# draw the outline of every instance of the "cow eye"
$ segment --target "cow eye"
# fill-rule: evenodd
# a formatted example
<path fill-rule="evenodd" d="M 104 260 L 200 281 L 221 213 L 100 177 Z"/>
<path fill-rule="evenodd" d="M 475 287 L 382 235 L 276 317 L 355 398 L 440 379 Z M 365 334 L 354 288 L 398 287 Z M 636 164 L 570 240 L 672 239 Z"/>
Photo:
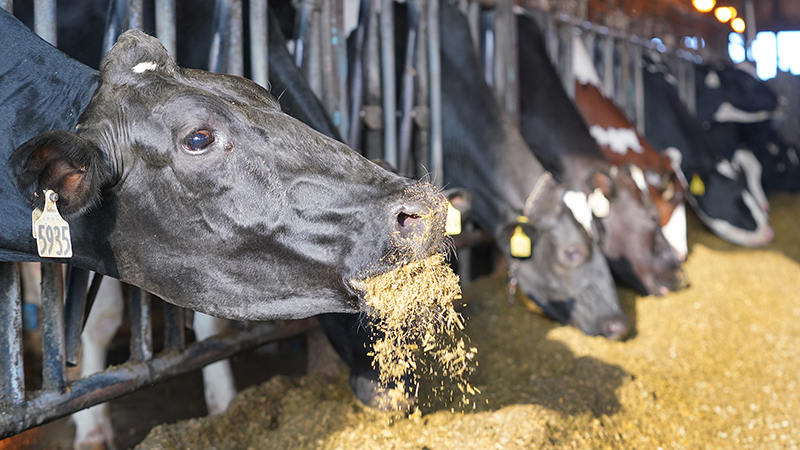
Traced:
<path fill-rule="evenodd" d="M 195 153 L 204 152 L 210 145 L 214 143 L 214 135 L 209 130 L 198 130 L 187 137 L 183 145 L 186 150 L 191 153 Z"/>
<path fill-rule="evenodd" d="M 576 266 L 583 262 L 584 258 L 583 252 L 579 248 L 570 247 L 562 250 L 563 261 L 568 265 L 572 266 Z"/>

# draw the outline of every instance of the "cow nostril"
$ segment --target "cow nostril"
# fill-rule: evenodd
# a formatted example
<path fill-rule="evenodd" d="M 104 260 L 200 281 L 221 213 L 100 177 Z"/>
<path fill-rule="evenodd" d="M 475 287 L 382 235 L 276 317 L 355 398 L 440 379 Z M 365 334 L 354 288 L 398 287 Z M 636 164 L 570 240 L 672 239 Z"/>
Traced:
<path fill-rule="evenodd" d="M 400 212 L 397 216 L 397 221 L 400 227 L 404 228 L 410 225 L 419 221 L 420 217 L 414 214 L 408 214 L 404 212 Z"/>
<path fill-rule="evenodd" d="M 620 340 L 627 334 L 628 330 L 628 325 L 627 321 L 623 318 L 618 317 L 609 319 L 603 324 L 603 336 L 611 340 Z"/>

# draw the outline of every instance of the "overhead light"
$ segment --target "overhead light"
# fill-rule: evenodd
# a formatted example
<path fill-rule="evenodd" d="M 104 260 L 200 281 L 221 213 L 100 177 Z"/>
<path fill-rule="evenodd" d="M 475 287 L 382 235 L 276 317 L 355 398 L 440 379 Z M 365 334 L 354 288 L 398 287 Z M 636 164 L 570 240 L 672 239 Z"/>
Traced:
<path fill-rule="evenodd" d="M 745 21 L 741 18 L 737 17 L 731 21 L 731 26 L 734 31 L 738 33 L 743 33 L 745 30 L 746 26 Z"/>
<path fill-rule="evenodd" d="M 699 11 L 705 13 L 711 11 L 714 7 L 716 3 L 716 0 L 692 0 L 693 6 Z"/>
<path fill-rule="evenodd" d="M 732 19 L 736 18 L 738 13 L 734 7 L 720 7 L 715 9 L 714 13 L 716 18 L 722 23 L 725 23 Z"/>

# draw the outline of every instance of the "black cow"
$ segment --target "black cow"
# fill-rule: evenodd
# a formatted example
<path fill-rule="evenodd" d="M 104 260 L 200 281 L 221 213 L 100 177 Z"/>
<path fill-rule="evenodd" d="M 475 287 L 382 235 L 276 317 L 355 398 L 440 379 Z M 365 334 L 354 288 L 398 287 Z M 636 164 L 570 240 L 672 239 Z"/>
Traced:
<path fill-rule="evenodd" d="M 590 194 L 599 188 L 608 203 L 608 211 L 600 212 L 604 237 L 600 244 L 615 277 L 628 286 L 644 294 L 662 295 L 680 288 L 683 276 L 678 255 L 665 238 L 660 226 L 659 211 L 647 192 L 643 192 L 631 177 L 628 166 L 613 168 L 601 151 L 583 119 L 564 89 L 557 72 L 547 54 L 543 35 L 534 19 L 523 14 L 517 14 L 521 123 L 522 136 L 539 159 L 554 175 L 572 188 Z"/>
<path fill-rule="evenodd" d="M 52 188 L 58 195 L 58 209 L 70 224 L 74 256 L 66 262 L 132 283 L 175 304 L 222 317 L 248 320 L 303 317 L 325 312 L 355 312 L 364 306 L 350 281 L 390 269 L 400 261 L 428 256 L 443 246 L 445 199 L 429 185 L 418 185 L 379 168 L 340 143 L 321 135 L 279 111 L 278 104 L 267 91 L 245 79 L 177 67 L 157 40 L 137 31 L 126 32 L 102 61 L 100 74 L 56 51 L 4 11 L 0 13 L 0 42 L 4 42 L 0 64 L 0 148 L 5 174 L 0 181 L 0 259 L 7 261 L 40 261 L 31 232 L 31 211 L 43 204 L 43 190 Z"/>
<path fill-rule="evenodd" d="M 754 181 L 760 181 L 763 188 L 768 191 L 781 190 L 795 192 L 800 191 L 800 160 L 796 149 L 787 143 L 773 126 L 773 119 L 779 107 L 779 98 L 767 84 L 755 76 L 753 67 L 746 63 L 742 65 L 717 67 L 700 64 L 696 69 L 697 118 L 724 156 L 731 160 L 742 151 L 751 151 L 760 165 L 754 173 Z M 751 165 L 742 165 L 746 169 Z M 759 168 L 761 176 L 757 175 Z"/>
<path fill-rule="evenodd" d="M 658 149 L 669 153 L 680 170 L 690 193 L 688 199 L 699 218 L 717 235 L 735 244 L 747 246 L 762 246 L 770 242 L 774 234 L 770 226 L 765 199 L 754 174 L 753 156 L 743 152 L 729 160 L 724 157 L 680 100 L 675 85 L 674 80 L 655 54 L 651 57 L 645 56 L 643 71 L 645 98 L 645 136 Z"/>
<path fill-rule="evenodd" d="M 507 115 L 503 112 L 483 78 L 483 73 L 473 51 L 467 22 L 455 6 L 443 1 L 440 6 L 444 163 L 444 179 L 446 186 L 464 188 L 474 193 L 473 218 L 482 228 L 491 233 L 511 266 L 523 292 L 534 301 L 551 317 L 563 323 L 573 324 L 589 335 L 602 335 L 611 338 L 621 338 L 627 331 L 628 323 L 620 307 L 609 268 L 601 252 L 565 202 L 582 199 L 582 204 L 572 204 L 584 225 L 591 227 L 591 211 L 582 192 L 567 192 L 564 187 L 548 180 L 548 174 L 527 146 Z M 531 257 L 521 258 L 512 257 L 510 237 L 523 231 L 532 241 Z"/>

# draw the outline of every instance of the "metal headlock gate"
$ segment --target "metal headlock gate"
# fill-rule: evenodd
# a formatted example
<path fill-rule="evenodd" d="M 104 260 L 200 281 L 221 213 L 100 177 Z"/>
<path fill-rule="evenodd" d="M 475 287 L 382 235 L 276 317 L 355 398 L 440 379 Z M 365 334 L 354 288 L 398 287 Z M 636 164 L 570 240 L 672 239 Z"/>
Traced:
<path fill-rule="evenodd" d="M 293 3 L 295 13 L 294 57 L 346 143 L 369 158 L 383 158 L 404 175 L 442 183 L 441 76 L 439 56 L 439 5 L 441 0 L 406 0 L 401 3 L 390 0 L 300 0 Z M 152 310 L 154 297 L 132 286 L 128 296 L 131 327 L 131 357 L 126 363 L 75 381 L 66 380 L 66 367 L 78 364 L 81 331 L 102 277 L 96 274 L 90 284 L 88 271 L 70 267 L 65 276 L 61 264 L 42 263 L 43 389 L 26 390 L 23 368 L 21 287 L 18 263 L 0 261 L 0 439 L 79 410 L 112 399 L 161 380 L 192 371 L 246 349 L 305 332 L 315 326 L 314 320 L 290 321 L 278 328 L 266 323 L 250 324 L 237 332 L 186 345 L 183 309 L 157 299 L 164 311 L 164 351 L 153 354 Z M 549 53 L 562 75 L 568 92 L 572 92 L 571 34 L 580 33 L 591 52 L 603 55 L 599 71 L 606 90 L 638 126 L 644 125 L 641 52 L 658 44 L 633 34 L 622 17 L 612 24 L 598 25 L 585 20 L 586 1 L 561 2 L 544 0 L 453 0 L 468 17 L 476 50 L 484 62 L 487 80 L 515 124 L 519 120 L 515 2 L 545 25 Z M 209 70 L 247 76 L 263 86 L 268 86 L 267 33 L 267 0 L 216 0 Z M 143 0 L 111 0 L 104 50 L 109 48 L 124 28 L 142 28 Z M 667 52 L 685 102 L 692 108 L 694 80 L 690 64 L 703 60 L 696 53 L 683 49 Z M 156 35 L 172 55 L 176 54 L 175 1 L 154 0 Z M 55 0 L 35 0 L 34 30 L 56 46 Z M 406 15 L 405 60 L 395 60 L 395 9 Z M 352 59 L 348 60 L 346 28 L 348 20 L 355 20 Z M 358 2 L 357 19 L 348 19 L 349 8 Z M 249 34 L 244 35 L 244 5 L 247 9 Z M 0 0 L 0 7 L 12 11 L 11 0 Z M 245 48 L 249 49 L 249 73 L 245 73 Z"/>

